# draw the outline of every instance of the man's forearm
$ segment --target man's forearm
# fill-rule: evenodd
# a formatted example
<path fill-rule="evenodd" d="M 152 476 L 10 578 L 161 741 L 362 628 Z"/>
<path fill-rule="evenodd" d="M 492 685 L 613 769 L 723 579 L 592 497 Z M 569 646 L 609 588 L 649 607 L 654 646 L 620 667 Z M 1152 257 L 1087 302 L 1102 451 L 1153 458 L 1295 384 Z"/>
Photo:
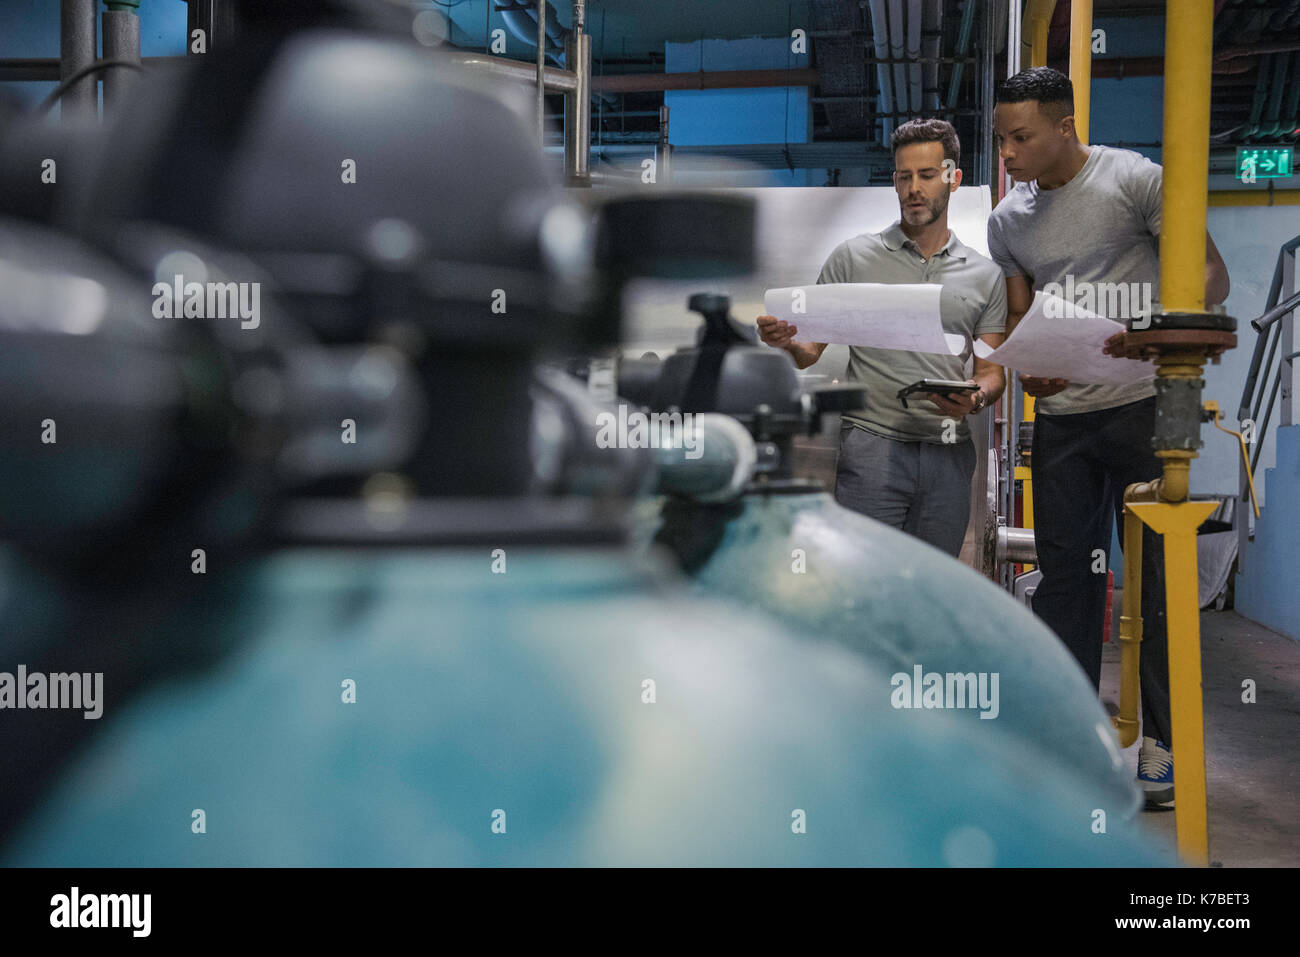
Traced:
<path fill-rule="evenodd" d="M 816 343 L 792 342 L 785 349 L 792 356 L 798 369 L 802 370 L 816 363 L 820 357 L 823 351 Z"/>
<path fill-rule="evenodd" d="M 985 406 L 990 405 L 1000 397 L 1005 388 L 1005 377 L 1000 366 L 977 373 L 972 377 L 985 395 Z"/>

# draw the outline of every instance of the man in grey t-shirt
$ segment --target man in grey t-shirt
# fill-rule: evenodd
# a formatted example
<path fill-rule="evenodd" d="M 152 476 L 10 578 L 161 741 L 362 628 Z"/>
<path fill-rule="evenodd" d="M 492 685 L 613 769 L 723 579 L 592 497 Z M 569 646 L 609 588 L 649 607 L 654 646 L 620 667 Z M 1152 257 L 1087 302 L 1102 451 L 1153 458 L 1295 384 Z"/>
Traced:
<path fill-rule="evenodd" d="M 1161 167 L 1131 151 L 1082 144 L 1075 134 L 1073 92 L 1068 76 L 1046 67 L 1025 71 L 1007 80 L 998 93 L 995 121 L 1002 159 L 1017 184 L 995 209 L 988 224 L 989 251 L 1006 276 L 1009 336 L 1032 303 L 1034 292 L 1054 283 L 1053 295 L 1067 291 L 1078 305 L 1103 301 L 1120 308 L 1097 310 L 1120 321 L 1149 311 L 1158 300 Z M 1025 392 L 1037 399 L 1031 462 L 1036 545 L 1043 578 L 1033 598 L 1034 610 L 1068 646 L 1095 685 L 1099 685 L 1106 584 L 1104 557 L 1111 543 L 1112 517 L 1122 513 L 1124 491 L 1131 483 L 1155 479 L 1163 469 L 1152 449 L 1156 392 L 1149 382 L 1117 386 L 1020 376 Z M 1146 529 L 1143 544 L 1143 638 L 1140 657 L 1143 736 L 1138 775 L 1149 807 L 1170 806 L 1174 794 L 1161 540 Z M 1207 236 L 1207 303 L 1223 302 L 1228 293 L 1227 269 Z"/>
<path fill-rule="evenodd" d="M 975 337 L 995 346 L 1001 342 L 1005 315 L 1005 292 L 1000 272 L 992 262 L 960 242 L 947 226 L 948 198 L 960 183 L 959 145 L 954 127 L 940 120 L 913 120 L 894 131 L 895 183 L 902 218 L 880 233 L 864 233 L 839 244 L 824 263 L 817 283 L 928 283 L 940 285 L 940 317 L 945 332 L 966 338 L 965 350 L 957 356 L 852 347 L 846 377 L 867 387 L 868 406 L 843 415 L 835 492 L 838 503 L 905 531 L 955 556 L 960 552 L 968 522 L 970 490 L 977 455 L 964 417 L 997 399 L 1005 385 L 1001 368 L 976 357 L 973 380 L 964 377 Z M 800 369 L 816 363 L 827 344 L 795 341 L 798 327 L 764 315 L 757 320 L 764 342 L 788 350 Z M 914 395 L 903 406 L 898 390 L 924 378 L 966 381 L 978 387 L 974 394 Z"/>

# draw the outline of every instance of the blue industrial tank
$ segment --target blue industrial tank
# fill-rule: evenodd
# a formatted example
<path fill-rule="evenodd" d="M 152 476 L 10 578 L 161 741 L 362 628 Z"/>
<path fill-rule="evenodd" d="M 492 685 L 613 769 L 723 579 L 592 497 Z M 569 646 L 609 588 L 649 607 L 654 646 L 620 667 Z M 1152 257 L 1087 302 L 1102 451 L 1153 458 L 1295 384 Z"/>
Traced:
<path fill-rule="evenodd" d="M 191 642 L 220 633 L 235 649 L 209 672 L 165 681 L 115 715 L 49 794 L 2 858 L 10 866 L 331 865 L 1155 865 L 1171 861 L 1146 846 L 1132 824 L 1098 815 L 1080 778 L 1045 766 L 1013 743 L 947 713 L 895 710 L 887 673 L 835 646 L 796 642 L 750 611 L 685 594 L 661 573 L 616 548 L 507 548 L 498 575 L 490 549 L 282 551 L 212 585 L 225 601 L 175 621 L 164 631 Z M 10 621 L 23 599 L 12 594 L 0 615 Z"/>
<path fill-rule="evenodd" d="M 756 471 L 743 493 L 727 502 L 704 502 L 678 494 L 642 504 L 638 529 L 641 547 L 664 546 L 702 594 L 729 596 L 773 614 L 795 629 L 852 649 L 899 678 L 900 700 L 929 674 L 998 675 L 1000 707 L 996 718 L 985 718 L 969 706 L 957 712 L 979 735 L 1006 738 L 1045 767 L 1078 770 L 1098 804 L 1126 817 L 1136 812 L 1141 799 L 1117 744 L 1115 732 L 1084 672 L 1053 633 L 1008 595 L 968 567 L 915 538 L 840 506 L 817 483 L 791 477 L 792 436 L 820 427 L 820 413 L 846 407 L 845 389 L 802 391 L 792 363 L 784 352 L 754 345 L 741 326 L 728 317 L 726 297 L 698 295 L 690 303 L 707 321 L 700 344 L 676 353 L 661 363 L 633 359 L 621 365 L 621 393 L 652 408 L 730 414 L 749 428 L 760 451 Z M 861 398 L 849 386 L 848 407 L 860 407 Z"/>
<path fill-rule="evenodd" d="M 82 388 L 53 374 L 21 380 L 45 397 L 20 401 L 0 376 L 0 504 L 25 487 L 44 521 L 0 523 L 0 642 L 28 672 L 103 673 L 103 717 L 27 708 L 0 720 L 0 796 L 0 861 L 9 865 L 722 864 L 1153 865 L 1171 862 L 1091 788 L 1092 776 L 986 729 L 993 721 L 960 711 L 897 707 L 890 669 L 830 644 L 816 644 L 738 601 L 692 595 L 665 563 L 627 547 L 628 454 L 609 450 L 621 465 L 595 468 L 587 415 L 562 387 L 539 391 L 531 371 L 543 344 L 579 352 L 611 343 L 626 278 L 753 262 L 752 208 L 732 197 L 679 198 L 652 230 L 653 198 L 576 213 L 556 202 L 525 116 L 403 38 L 348 30 L 335 16 L 328 30 L 248 35 L 226 55 L 184 65 L 184 83 L 156 86 L 112 136 L 127 176 L 105 174 L 79 228 L 113 250 L 129 280 L 100 284 L 108 303 L 95 334 L 60 326 L 56 310 L 15 306 L 0 284 L 0 357 L 109 354 L 130 320 L 115 290 L 143 289 L 183 252 L 203 275 L 242 283 L 259 275 L 170 236 L 125 242 L 132 221 L 161 222 L 240 249 L 270 272 L 263 340 L 251 347 L 196 319 L 126 341 L 153 377 Z M 58 500 L 83 472 L 90 429 L 61 430 L 58 447 L 42 449 L 30 412 L 49 401 L 73 422 L 110 423 L 121 455 L 159 430 L 146 488 L 97 441 L 117 486 L 67 517 Z M 360 409 L 355 445 L 323 440 L 349 405 Z M 337 159 L 366 146 L 355 188 L 339 195 Z M 42 257 L 76 272 L 76 257 L 51 236 Z M 509 288 L 509 315 L 492 313 L 490 290 Z M 201 572 L 192 549 L 217 540 Z M 419 395 L 400 386 L 410 367 Z"/>

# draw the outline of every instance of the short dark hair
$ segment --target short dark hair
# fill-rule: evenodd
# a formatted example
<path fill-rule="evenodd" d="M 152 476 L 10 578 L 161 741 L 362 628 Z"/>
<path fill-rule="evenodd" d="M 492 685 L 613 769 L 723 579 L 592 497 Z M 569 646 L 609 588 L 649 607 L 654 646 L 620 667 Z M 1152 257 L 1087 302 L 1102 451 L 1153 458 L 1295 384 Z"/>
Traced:
<path fill-rule="evenodd" d="M 900 147 L 914 143 L 931 142 L 938 142 L 942 145 L 945 158 L 952 160 L 955 168 L 960 165 L 960 143 L 955 129 L 949 122 L 939 119 L 925 119 L 918 118 L 909 121 L 897 127 L 893 132 L 891 138 L 891 149 L 895 154 Z"/>
<path fill-rule="evenodd" d="M 1069 77 L 1051 67 L 1035 67 L 1016 74 L 1003 81 L 996 98 L 996 103 L 1014 103 L 1038 101 L 1039 111 L 1058 122 L 1066 116 L 1074 115 L 1073 87 Z"/>

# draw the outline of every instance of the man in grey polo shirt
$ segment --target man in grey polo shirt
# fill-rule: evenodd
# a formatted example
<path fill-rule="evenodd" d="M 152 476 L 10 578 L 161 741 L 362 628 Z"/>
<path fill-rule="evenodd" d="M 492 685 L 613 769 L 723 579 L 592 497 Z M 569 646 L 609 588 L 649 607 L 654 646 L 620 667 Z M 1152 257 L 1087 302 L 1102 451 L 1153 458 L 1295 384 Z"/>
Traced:
<path fill-rule="evenodd" d="M 895 129 L 891 142 L 895 158 L 894 180 L 902 218 L 880 233 L 865 233 L 841 243 L 826 260 L 817 283 L 928 283 L 941 285 L 940 314 L 945 333 L 964 335 L 967 348 L 958 356 L 851 347 L 846 378 L 867 385 L 868 407 L 843 415 L 835 492 L 838 503 L 908 532 L 955 557 L 960 551 L 968 522 L 971 485 L 977 455 L 964 417 L 996 400 L 1005 386 L 1002 368 L 975 357 L 973 379 L 966 379 L 965 370 L 976 337 L 996 347 L 1003 339 L 1006 304 L 1001 272 L 992 262 L 961 243 L 947 226 L 948 201 L 961 181 L 958 139 L 952 125 L 940 120 L 914 120 Z M 788 351 L 802 370 L 816 362 L 828 344 L 796 341 L 797 326 L 763 315 L 757 321 L 764 342 Z M 906 408 L 896 395 L 900 389 L 923 378 L 964 380 L 980 387 L 972 395 L 912 395 Z"/>

